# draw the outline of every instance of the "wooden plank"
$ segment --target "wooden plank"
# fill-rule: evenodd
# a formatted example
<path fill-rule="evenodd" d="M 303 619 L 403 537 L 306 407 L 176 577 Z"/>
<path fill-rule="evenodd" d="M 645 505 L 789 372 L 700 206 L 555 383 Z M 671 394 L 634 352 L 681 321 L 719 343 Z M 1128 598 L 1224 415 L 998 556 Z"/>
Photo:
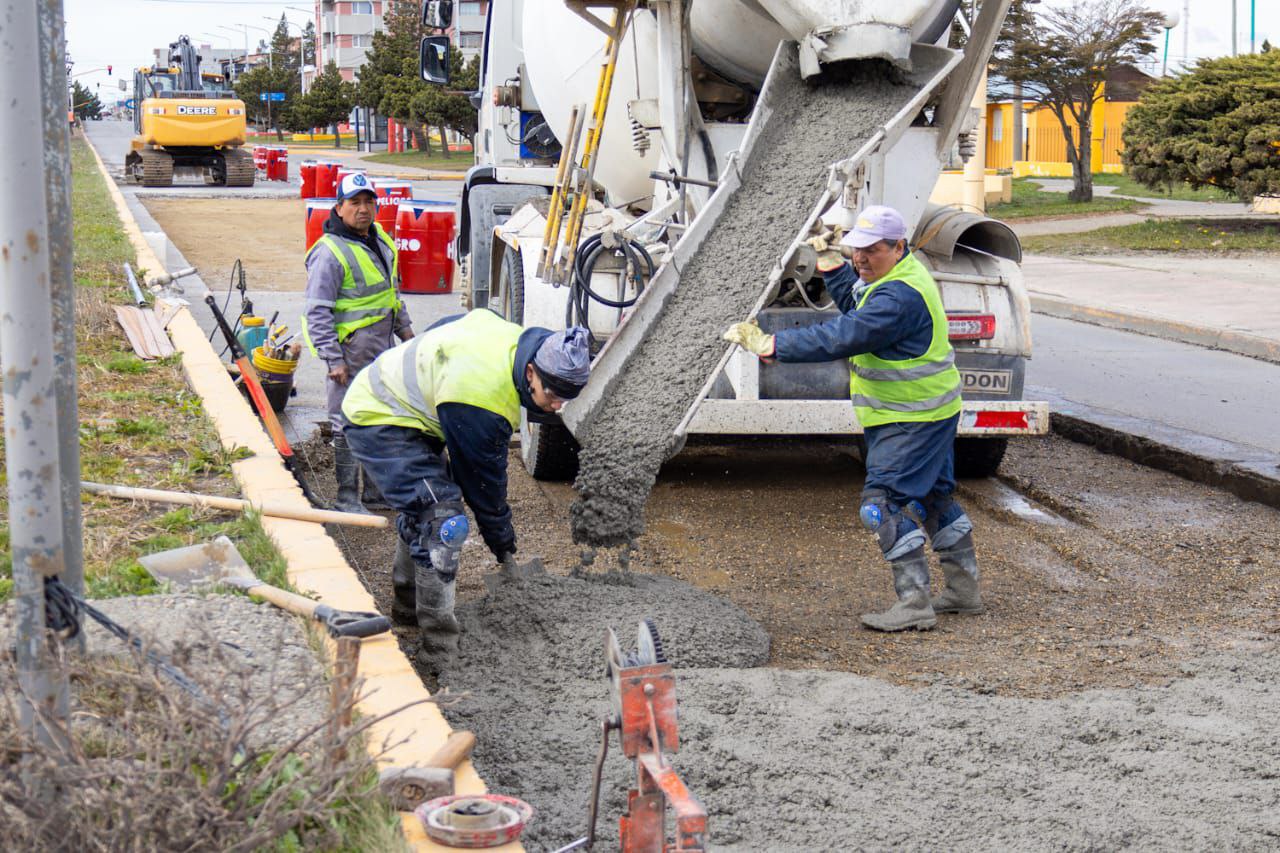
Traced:
<path fill-rule="evenodd" d="M 133 306 L 113 306 L 118 321 L 124 331 L 129 342 L 136 355 L 145 360 L 150 360 L 154 358 L 147 347 L 146 342 L 137 308 Z"/>

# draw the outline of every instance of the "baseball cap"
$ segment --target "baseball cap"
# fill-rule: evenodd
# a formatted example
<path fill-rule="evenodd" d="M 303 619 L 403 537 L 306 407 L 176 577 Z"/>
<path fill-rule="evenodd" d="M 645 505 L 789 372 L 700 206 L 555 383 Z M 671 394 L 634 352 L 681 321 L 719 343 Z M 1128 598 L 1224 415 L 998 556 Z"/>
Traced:
<path fill-rule="evenodd" d="M 841 245 L 857 248 L 866 248 L 881 240 L 897 241 L 906 239 L 907 234 L 905 222 L 899 212 L 889 206 L 871 206 L 866 208 L 857 215 L 854 228 L 843 237 Z"/>
<path fill-rule="evenodd" d="M 339 201 L 354 197 L 360 193 L 365 192 L 377 197 L 372 184 L 366 175 L 362 173 L 352 173 L 343 177 L 337 195 Z"/>

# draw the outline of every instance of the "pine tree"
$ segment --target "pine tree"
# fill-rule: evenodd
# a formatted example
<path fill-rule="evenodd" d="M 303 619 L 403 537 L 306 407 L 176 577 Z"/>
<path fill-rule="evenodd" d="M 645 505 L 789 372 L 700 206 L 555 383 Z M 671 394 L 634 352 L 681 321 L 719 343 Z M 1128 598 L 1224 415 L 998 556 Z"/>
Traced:
<path fill-rule="evenodd" d="M 1128 172 L 1141 183 L 1153 187 L 1187 183 L 1194 187 L 1214 186 L 1247 201 L 1256 196 L 1280 194 L 1280 86 L 1280 53 L 1272 51 L 1201 61 L 1189 72 L 1160 80 L 1148 87 L 1126 117 L 1123 132 L 1124 149 L 1122 157 Z"/>
<path fill-rule="evenodd" d="M 97 95 L 89 90 L 78 81 L 73 81 L 72 97 L 73 111 L 77 119 L 82 120 L 101 117 L 102 105 Z"/>
<path fill-rule="evenodd" d="M 355 88 L 352 83 L 344 80 L 335 63 L 331 61 L 322 72 L 313 81 L 309 92 L 299 100 L 298 110 L 299 120 L 309 127 L 324 126 L 332 126 L 335 139 L 335 147 L 341 147 L 337 124 L 348 117 L 355 103 Z"/>

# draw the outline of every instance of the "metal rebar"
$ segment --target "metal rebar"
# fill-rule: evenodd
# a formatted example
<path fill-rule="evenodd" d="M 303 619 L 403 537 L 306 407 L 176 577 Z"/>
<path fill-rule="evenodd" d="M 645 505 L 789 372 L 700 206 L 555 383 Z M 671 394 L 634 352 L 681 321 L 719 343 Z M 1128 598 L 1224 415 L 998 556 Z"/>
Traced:
<path fill-rule="evenodd" d="M 56 743 L 66 715 L 67 677 L 55 658 L 54 642 L 45 629 L 44 578 L 62 574 L 65 565 L 57 380 L 53 340 L 54 318 L 44 154 L 44 97 L 56 95 L 41 88 L 53 75 L 33 72 L 58 57 L 41 53 L 41 29 L 35 0 L 0 0 L 0 149 L 9 160 L 0 174 L 0 366 L 3 370 L 4 431 L 15 608 L 15 647 L 21 695 L 18 699 L 22 726 L 48 745 Z M 61 109 L 66 92 L 57 92 Z M 73 480 L 78 502 L 78 478 Z"/>
<path fill-rule="evenodd" d="M 48 219 L 50 271 L 53 300 L 53 334 L 56 392 L 58 403 L 58 453 L 61 470 L 69 473 L 60 485 L 62 512 L 64 567 L 60 580 L 75 596 L 84 596 L 82 525 L 81 501 L 75 473 L 80 470 L 78 423 L 76 335 L 71 194 L 70 132 L 66 114 L 67 75 L 63 0 L 46 0 L 37 4 L 38 10 L 41 85 L 42 89 L 46 211 Z M 84 644 L 82 633 L 77 644 Z"/>

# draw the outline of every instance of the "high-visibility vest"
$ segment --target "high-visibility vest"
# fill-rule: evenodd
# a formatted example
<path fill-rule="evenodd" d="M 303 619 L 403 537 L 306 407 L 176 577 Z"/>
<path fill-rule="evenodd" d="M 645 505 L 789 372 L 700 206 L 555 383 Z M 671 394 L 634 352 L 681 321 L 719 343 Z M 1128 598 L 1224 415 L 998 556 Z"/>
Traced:
<path fill-rule="evenodd" d="M 901 281 L 922 295 L 932 320 L 932 336 L 929 348 L 920 357 L 901 360 L 885 360 L 868 353 L 851 357 L 851 395 L 857 417 L 863 428 L 898 422 L 925 422 L 943 420 L 957 414 L 961 409 L 961 377 L 954 363 L 955 354 L 948 337 L 948 323 L 938 286 L 921 262 L 909 252 L 895 267 L 861 294 L 856 307 L 861 309 L 875 289 L 884 282 Z"/>
<path fill-rule="evenodd" d="M 381 354 L 351 382 L 343 402 L 343 414 L 352 423 L 360 426 L 393 425 L 422 430 L 444 440 L 435 407 L 444 403 L 463 403 L 493 412 L 505 418 L 514 431 L 520 424 L 520 399 L 513 377 L 517 343 L 523 330 L 520 325 L 508 322 L 489 309 L 475 309 L 460 319 L 425 332 Z"/>
<path fill-rule="evenodd" d="M 392 260 L 391 277 L 386 276 L 379 262 L 373 258 L 370 248 L 363 242 L 327 233 L 316 241 L 307 255 L 319 251 L 330 251 L 343 268 L 344 274 L 337 299 L 331 304 L 338 340 L 342 342 L 358 329 L 375 324 L 400 307 L 401 303 L 394 284 L 398 269 L 398 257 L 393 239 L 375 222 L 373 231 L 389 250 Z M 303 337 L 313 355 L 318 355 L 308 332 L 305 310 L 302 321 Z M 307 308 L 320 303 L 316 300 L 308 300 Z"/>

